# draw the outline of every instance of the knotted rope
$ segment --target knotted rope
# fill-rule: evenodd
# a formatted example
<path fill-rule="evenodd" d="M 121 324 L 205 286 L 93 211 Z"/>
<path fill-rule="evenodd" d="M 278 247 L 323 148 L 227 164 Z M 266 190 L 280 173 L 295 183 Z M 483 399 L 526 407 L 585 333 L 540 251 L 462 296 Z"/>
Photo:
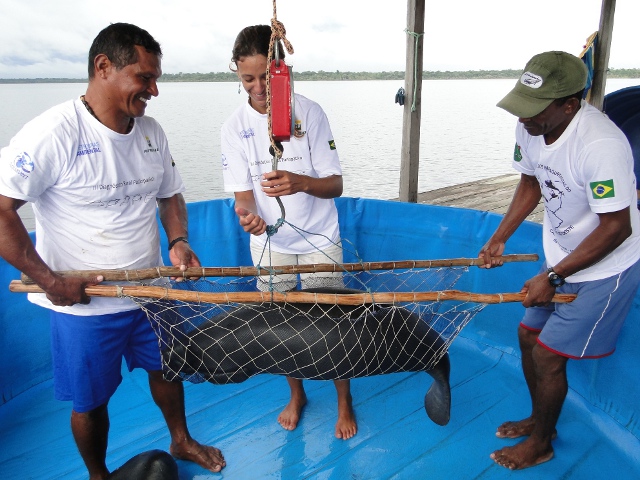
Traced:
<path fill-rule="evenodd" d="M 413 36 L 415 40 L 414 51 L 414 62 L 413 66 L 414 74 L 414 87 L 411 110 L 413 113 L 416 109 L 417 82 L 417 75 L 418 53 L 418 44 L 419 40 L 425 33 L 418 33 L 410 31 L 406 29 L 404 30 L 408 35 Z"/>

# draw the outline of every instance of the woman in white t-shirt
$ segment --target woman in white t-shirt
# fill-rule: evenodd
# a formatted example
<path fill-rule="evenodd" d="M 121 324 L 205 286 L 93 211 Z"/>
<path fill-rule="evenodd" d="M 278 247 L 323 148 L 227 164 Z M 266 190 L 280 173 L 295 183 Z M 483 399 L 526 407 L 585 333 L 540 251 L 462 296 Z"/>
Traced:
<path fill-rule="evenodd" d="M 316 103 L 300 95 L 295 95 L 295 131 L 289 142 L 284 142 L 282 154 L 277 169 L 273 170 L 268 129 L 266 78 L 271 27 L 267 25 L 245 27 L 238 35 L 233 48 L 232 67 L 249 96 L 248 102 L 240 106 L 224 124 L 221 133 L 222 162 L 225 191 L 234 192 L 236 213 L 244 230 L 251 234 L 250 246 L 254 264 L 262 266 L 343 262 L 337 211 L 333 198 L 341 196 L 343 188 L 342 169 L 328 121 L 321 107 Z M 349 380 L 335 380 L 338 396 L 338 419 L 335 431 L 336 438 L 348 439 L 356 434 L 357 427 L 353 411 Z M 278 417 L 278 422 L 287 430 L 295 429 L 307 400 L 301 379 L 287 378 L 291 391 L 291 401 Z M 288 291 L 296 287 L 298 278 L 292 274 L 258 278 L 257 287 L 262 290 Z M 326 274 L 300 275 L 303 288 L 320 286 L 343 287 L 341 274 Z M 286 213 L 287 222 L 278 227 L 275 234 L 267 235 L 267 226 L 275 226 L 283 213 L 276 197 L 280 199 Z"/>

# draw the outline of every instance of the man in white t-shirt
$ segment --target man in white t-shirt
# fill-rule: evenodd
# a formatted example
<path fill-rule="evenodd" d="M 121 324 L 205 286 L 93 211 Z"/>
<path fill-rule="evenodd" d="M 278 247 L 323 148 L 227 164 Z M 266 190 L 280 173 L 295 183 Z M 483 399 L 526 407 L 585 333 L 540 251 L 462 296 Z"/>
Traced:
<path fill-rule="evenodd" d="M 491 459 L 508 469 L 522 469 L 550 460 L 553 456 L 552 440 L 557 436 L 556 425 L 568 389 L 566 366 L 568 359 L 600 358 L 611 354 L 640 282 L 640 217 L 635 205 L 636 190 L 632 153 L 625 135 L 605 115 L 582 99 L 588 72 L 582 60 L 568 53 L 554 51 L 535 55 L 527 64 L 515 87 L 497 106 L 518 117 L 513 165 L 522 175 L 510 207 L 495 232 L 479 253 L 487 268 L 499 266 L 506 242 L 542 198 L 545 206 L 543 244 L 546 262 L 540 273 L 525 282 L 523 290 L 527 294 L 523 304 L 527 309 L 518 330 L 524 374 L 532 401 L 532 414 L 523 420 L 506 422 L 498 427 L 496 435 L 501 438 L 529 437 L 520 443 L 492 452 Z M 577 294 L 576 300 L 569 303 L 551 303 L 555 292 Z"/>
<path fill-rule="evenodd" d="M 30 122 L 0 151 L 0 256 L 35 281 L 46 293 L 29 295 L 31 301 L 50 310 L 55 397 L 73 401 L 71 420 L 72 432 L 91 479 L 106 478 L 109 473 L 105 463 L 109 423 L 107 403 L 122 380 L 120 367 L 123 355 L 130 369 L 143 368 L 148 371 L 151 394 L 163 413 L 171 434 L 171 455 L 191 461 L 217 473 L 226 465 L 219 449 L 199 444 L 190 436 L 185 420 L 183 384 L 164 381 L 158 341 L 143 311 L 129 299 L 88 298 L 84 287 L 102 282 L 102 276 L 91 279 L 56 274 L 56 270 L 143 269 L 162 265 L 156 208 L 169 241 L 171 263 L 184 269 L 200 262 L 189 246 L 183 182 L 173 162 L 163 130 L 154 119 L 144 116 L 148 100 L 158 95 L 157 79 L 161 76 L 161 47 L 148 32 L 133 25 L 120 23 L 107 26 L 94 40 L 89 53 L 89 83 L 85 95 L 47 110 Z M 16 211 L 27 202 L 32 202 L 36 221 L 36 244 L 35 249 Z"/>

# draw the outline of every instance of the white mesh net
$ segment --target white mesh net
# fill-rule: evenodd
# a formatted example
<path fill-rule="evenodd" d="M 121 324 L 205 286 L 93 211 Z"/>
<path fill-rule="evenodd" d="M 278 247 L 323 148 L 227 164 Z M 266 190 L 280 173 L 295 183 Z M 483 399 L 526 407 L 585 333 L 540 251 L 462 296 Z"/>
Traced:
<path fill-rule="evenodd" d="M 172 289 L 190 292 L 195 301 L 188 301 L 131 297 L 145 310 L 158 337 L 163 354 L 165 377 L 170 380 L 181 379 L 193 382 L 236 383 L 260 373 L 280 374 L 302 379 L 344 379 L 395 372 L 429 370 L 440 360 L 457 334 L 487 304 L 464 301 L 396 301 L 392 303 L 376 301 L 382 294 L 404 292 L 437 292 L 449 290 L 469 268 L 468 267 L 406 268 L 339 273 L 329 276 L 308 278 L 304 289 L 282 294 L 256 292 L 257 277 L 211 277 L 172 283 Z M 208 294 L 218 294 L 231 300 L 217 302 L 201 301 Z M 336 275 L 343 284 L 343 288 L 336 288 Z"/>
<path fill-rule="evenodd" d="M 522 302 L 526 294 L 522 292 L 486 294 L 463 292 L 451 289 L 472 265 L 482 265 L 482 258 L 459 258 L 444 260 L 423 260 L 293 265 L 270 267 L 197 267 L 182 271 L 175 267 L 157 267 L 139 270 L 86 271 L 58 272 L 62 275 L 101 276 L 118 285 L 98 285 L 86 287 L 88 296 L 129 297 L 146 312 L 157 337 L 163 356 L 165 377 L 169 380 L 208 381 L 219 384 L 240 382 L 253 375 L 264 373 L 280 374 L 296 378 L 334 380 L 405 371 L 425 371 L 448 381 L 448 359 L 444 358 L 451 343 L 472 318 L 489 303 Z M 24 275 L 22 281 L 12 280 L 10 290 L 16 292 L 43 292 Z M 283 275 L 295 278 L 298 286 L 287 292 L 277 291 L 275 277 Z M 501 256 L 501 262 L 538 260 L 535 254 Z M 553 302 L 571 302 L 576 295 L 555 294 Z M 269 286 L 269 291 L 260 291 L 258 281 Z M 181 282 L 166 279 L 181 275 Z M 299 280 L 304 275 L 304 286 Z"/>

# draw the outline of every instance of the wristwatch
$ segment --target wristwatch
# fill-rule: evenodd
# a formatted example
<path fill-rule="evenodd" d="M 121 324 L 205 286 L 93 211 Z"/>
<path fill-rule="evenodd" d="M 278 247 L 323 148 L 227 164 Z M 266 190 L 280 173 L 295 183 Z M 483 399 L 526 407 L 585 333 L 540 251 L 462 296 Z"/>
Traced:
<path fill-rule="evenodd" d="M 549 267 L 547 271 L 548 277 L 549 282 L 552 287 L 556 288 L 561 286 L 565 284 L 565 279 L 554 271 L 553 267 Z"/>

